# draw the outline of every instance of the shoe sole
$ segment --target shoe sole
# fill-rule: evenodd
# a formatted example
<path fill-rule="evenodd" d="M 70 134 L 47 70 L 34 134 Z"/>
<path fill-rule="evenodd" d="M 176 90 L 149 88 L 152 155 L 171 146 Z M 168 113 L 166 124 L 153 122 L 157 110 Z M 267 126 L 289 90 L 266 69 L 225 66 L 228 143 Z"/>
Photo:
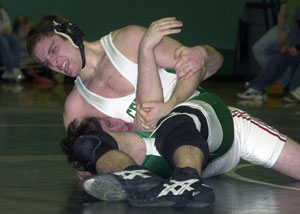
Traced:
<path fill-rule="evenodd" d="M 209 206 L 213 204 L 214 204 L 215 200 L 214 192 L 212 191 L 204 194 L 200 194 L 194 197 L 187 196 L 187 197 L 189 201 L 185 200 L 180 200 L 173 198 L 162 198 L 159 199 L 155 197 L 150 199 L 138 200 L 134 199 L 130 200 L 129 201 L 132 206 L 143 207 L 168 207 L 172 206 L 177 207 L 201 208 Z M 182 201 L 187 201 L 185 202 L 180 202 Z"/>
<path fill-rule="evenodd" d="M 288 103 L 297 103 L 297 101 L 295 100 L 293 100 L 287 97 L 283 97 L 283 101 L 287 102 Z"/>
<path fill-rule="evenodd" d="M 197 202 L 195 201 L 188 203 L 181 205 L 183 204 L 176 204 L 176 202 L 172 201 L 161 201 L 153 203 L 149 203 L 149 202 L 146 203 L 142 202 L 130 201 L 130 203 L 132 206 L 141 207 L 168 207 L 172 206 L 177 207 L 184 207 L 197 208 L 201 208 L 209 206 L 213 204 L 215 202 Z"/>
<path fill-rule="evenodd" d="M 300 101 L 298 97 L 292 93 L 288 96 L 283 97 L 283 100 L 288 103 L 299 103 Z"/>
<path fill-rule="evenodd" d="M 213 204 L 214 204 L 215 200 L 215 197 L 213 192 L 203 195 L 200 195 L 202 196 L 195 199 L 196 200 L 189 202 L 191 203 L 187 203 L 183 205 L 185 207 L 200 208 L 209 206 Z M 210 199 L 210 200 L 207 199 L 211 198 Z"/>
<path fill-rule="evenodd" d="M 160 200 L 155 202 L 151 202 L 151 199 L 149 202 L 149 198 L 148 200 L 129 200 L 129 201 L 132 206 L 139 207 L 168 207 L 173 206 L 177 203 L 174 201 L 164 200 Z"/>
<path fill-rule="evenodd" d="M 131 200 L 133 201 L 129 201 L 132 206 L 141 207 L 168 207 L 172 206 L 177 207 L 184 207 L 197 208 L 201 208 L 209 206 L 213 204 L 214 204 L 214 200 L 210 202 L 206 201 L 206 202 L 195 201 L 191 201 L 190 203 L 181 204 L 174 201 L 169 201 L 169 200 L 153 202 L 145 201 L 141 201 Z"/>
<path fill-rule="evenodd" d="M 113 175 L 109 174 L 99 174 L 96 176 L 89 177 L 83 181 L 83 187 L 86 192 L 96 198 L 107 201 L 123 201 L 128 199 L 128 195 L 123 187 L 123 186 Z"/>

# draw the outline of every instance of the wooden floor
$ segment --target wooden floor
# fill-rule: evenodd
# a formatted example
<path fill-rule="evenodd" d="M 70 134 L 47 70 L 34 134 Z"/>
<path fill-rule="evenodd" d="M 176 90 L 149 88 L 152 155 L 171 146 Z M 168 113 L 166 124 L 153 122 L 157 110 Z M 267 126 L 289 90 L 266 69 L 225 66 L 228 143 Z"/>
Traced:
<path fill-rule="evenodd" d="M 69 84 L 50 87 L 26 83 L 22 84 L 13 84 L 1 83 L 0 90 L 0 134 L 1 138 L 0 145 L 0 214 L 7 214 L 59 214 L 69 213 L 74 214 L 102 214 L 111 213 L 115 214 L 160 213 L 196 213 L 217 214 L 234 213 L 238 214 L 247 213 L 299 213 L 300 183 L 272 171 L 243 162 L 234 170 L 227 174 L 206 180 L 214 189 L 216 196 L 216 203 L 212 206 L 200 209 L 190 208 L 141 208 L 131 207 L 126 203 L 97 201 L 83 192 L 74 171 L 70 168 L 60 150 L 58 143 L 65 133 L 62 123 L 62 114 L 64 100 L 73 86 Z M 264 103 L 260 102 L 240 102 L 235 97 L 235 93 L 243 88 L 241 82 L 223 82 L 205 82 L 205 87 L 220 94 L 225 101 L 227 105 L 235 106 L 245 110 L 269 123 L 299 142 L 300 138 L 300 105 L 285 104 L 278 95 L 269 96 L 268 100 Z"/>

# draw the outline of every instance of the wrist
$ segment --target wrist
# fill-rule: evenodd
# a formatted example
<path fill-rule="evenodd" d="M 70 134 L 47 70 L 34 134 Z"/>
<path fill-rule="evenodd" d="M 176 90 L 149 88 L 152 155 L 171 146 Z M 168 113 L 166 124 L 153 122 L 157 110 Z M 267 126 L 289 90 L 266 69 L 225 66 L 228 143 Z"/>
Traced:
<path fill-rule="evenodd" d="M 139 50 L 143 52 L 144 53 L 153 52 L 153 51 L 155 47 L 155 46 L 145 43 L 141 42 L 139 46 Z"/>
<path fill-rule="evenodd" d="M 167 105 L 169 112 L 177 105 L 176 99 L 177 100 L 175 96 L 173 96 L 164 104 Z"/>

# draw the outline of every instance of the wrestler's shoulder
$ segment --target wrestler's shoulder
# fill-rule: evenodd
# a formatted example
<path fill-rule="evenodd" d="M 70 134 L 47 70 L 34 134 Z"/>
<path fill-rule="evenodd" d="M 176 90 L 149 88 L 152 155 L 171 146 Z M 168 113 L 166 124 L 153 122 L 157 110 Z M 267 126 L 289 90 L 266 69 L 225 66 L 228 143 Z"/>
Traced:
<path fill-rule="evenodd" d="M 78 107 L 81 103 L 85 102 L 85 101 L 76 88 L 74 88 L 69 94 L 66 99 L 65 102 L 65 108 L 69 106 L 73 106 L 74 104 L 75 103 L 76 103 Z"/>
<path fill-rule="evenodd" d="M 112 33 L 112 38 L 115 44 L 116 43 L 125 43 L 123 42 L 133 43 L 141 40 L 145 32 L 145 28 L 141 26 L 135 25 L 129 25 L 127 26 L 122 28 L 114 31 Z"/>

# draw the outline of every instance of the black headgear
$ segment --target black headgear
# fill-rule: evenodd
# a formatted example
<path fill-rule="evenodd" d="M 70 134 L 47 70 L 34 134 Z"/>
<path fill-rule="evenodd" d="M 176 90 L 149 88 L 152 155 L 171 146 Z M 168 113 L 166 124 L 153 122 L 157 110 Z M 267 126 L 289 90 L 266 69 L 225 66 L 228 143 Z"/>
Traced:
<path fill-rule="evenodd" d="M 57 18 L 58 19 L 53 20 L 53 25 L 51 26 L 46 26 L 38 28 L 35 28 L 30 31 L 28 35 L 28 38 L 33 35 L 42 32 L 48 31 L 52 31 L 66 38 L 71 42 L 74 47 L 79 48 L 81 54 L 82 62 L 82 70 L 85 66 L 86 62 L 85 58 L 84 49 L 83 39 L 84 33 L 74 24 L 70 22 L 64 22 Z"/>

